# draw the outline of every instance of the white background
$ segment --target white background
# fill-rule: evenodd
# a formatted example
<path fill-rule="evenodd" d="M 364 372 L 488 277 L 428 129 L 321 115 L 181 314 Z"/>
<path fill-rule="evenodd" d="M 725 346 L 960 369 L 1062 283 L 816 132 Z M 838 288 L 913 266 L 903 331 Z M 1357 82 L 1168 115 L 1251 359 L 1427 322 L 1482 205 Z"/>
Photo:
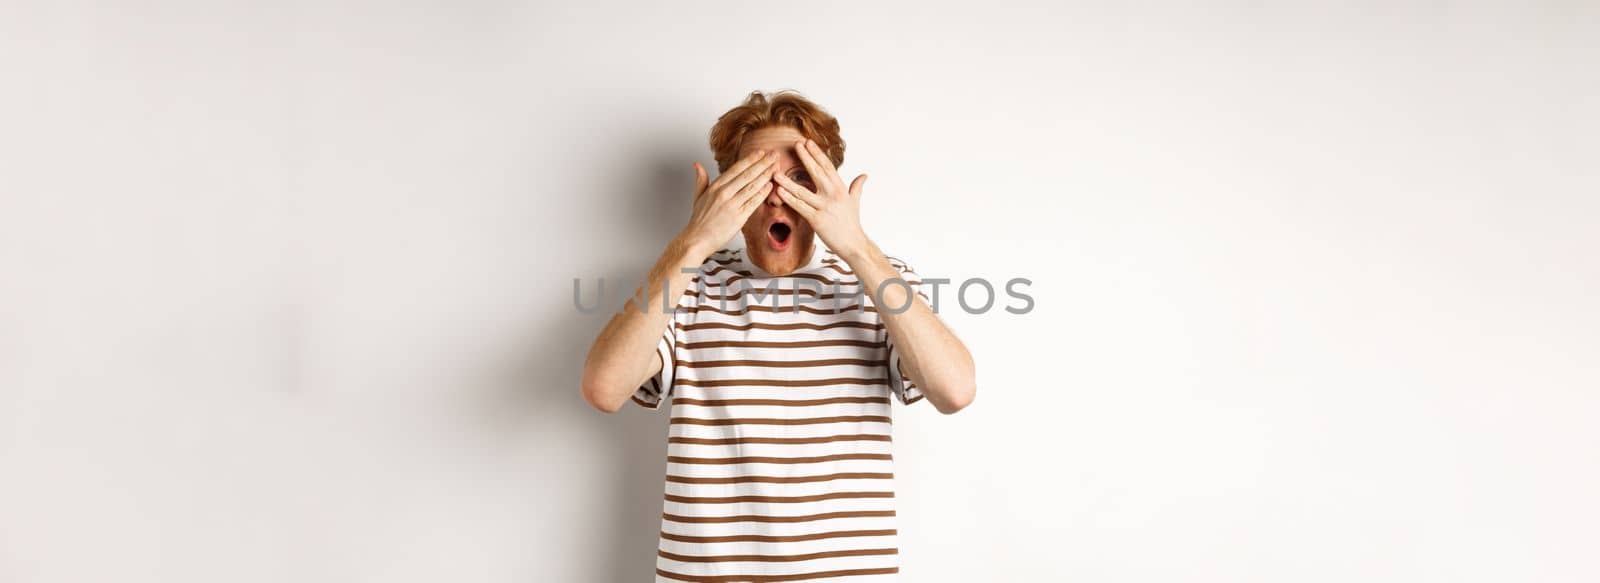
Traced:
<path fill-rule="evenodd" d="M 751 89 L 797 88 L 839 116 L 849 146 L 844 173 L 870 172 L 863 218 L 871 237 L 928 277 L 1032 278 L 1032 314 L 943 312 L 978 358 L 979 394 L 971 408 L 946 417 L 924 403 L 895 410 L 903 579 L 919 583 L 979 581 L 1600 581 L 1600 227 L 1600 7 L 1591 2 L 1061 3 L 858 3 L 196 2 L 6 2 L 0 14 L 0 580 L 11 582 L 621 582 L 649 580 L 659 523 L 667 415 L 631 406 L 615 416 L 591 410 L 577 394 L 583 354 L 604 319 L 572 309 L 572 277 L 638 278 L 686 217 L 692 160 L 710 164 L 706 130 Z"/>

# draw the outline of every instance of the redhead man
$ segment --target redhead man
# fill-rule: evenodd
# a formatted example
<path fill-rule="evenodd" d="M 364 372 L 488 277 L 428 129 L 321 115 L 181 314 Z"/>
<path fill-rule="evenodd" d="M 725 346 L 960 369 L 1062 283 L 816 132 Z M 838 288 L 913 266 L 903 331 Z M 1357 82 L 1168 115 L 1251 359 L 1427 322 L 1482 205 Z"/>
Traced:
<path fill-rule="evenodd" d="M 697 162 L 692 214 L 685 228 L 668 244 L 632 302 L 610 320 L 589 350 L 582 383 L 582 397 L 601 412 L 616 412 L 629 400 L 652 410 L 671 400 L 664 510 L 655 581 L 891 581 L 899 571 L 891 449 L 891 397 L 907 406 L 925 398 L 940 412 L 951 415 L 971 403 L 975 394 L 974 362 L 966 348 L 929 307 L 920 277 L 905 263 L 882 253 L 858 221 L 866 175 L 845 183 L 837 172 L 845 151 L 836 118 L 794 92 L 756 93 L 718 119 L 709 136 L 720 174 L 713 181 Z M 721 248 L 737 233 L 744 235 L 744 249 Z"/>

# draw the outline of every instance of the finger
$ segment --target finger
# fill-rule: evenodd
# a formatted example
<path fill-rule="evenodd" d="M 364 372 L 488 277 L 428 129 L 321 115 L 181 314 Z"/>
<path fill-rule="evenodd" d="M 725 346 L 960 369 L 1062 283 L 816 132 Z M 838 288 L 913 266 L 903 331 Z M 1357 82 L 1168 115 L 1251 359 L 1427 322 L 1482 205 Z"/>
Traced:
<path fill-rule="evenodd" d="M 746 218 L 759 206 L 766 200 L 767 196 L 775 188 L 771 178 L 778 173 L 775 168 L 768 171 L 767 175 L 761 179 L 754 182 L 752 187 L 742 191 L 735 199 L 738 208 L 741 215 Z"/>
<path fill-rule="evenodd" d="M 697 161 L 693 164 L 696 174 L 694 197 L 697 198 L 703 194 L 708 190 L 708 177 L 704 168 Z"/>
<path fill-rule="evenodd" d="M 771 183 L 768 181 L 769 188 L 759 189 L 754 190 L 752 194 L 743 199 L 737 201 L 738 214 L 746 221 L 754 211 L 765 202 Z"/>
<path fill-rule="evenodd" d="M 842 179 L 839 175 L 831 160 L 818 144 L 813 140 L 808 139 L 806 143 L 814 158 L 820 165 L 824 165 L 826 169 L 825 175 L 831 179 L 831 183 L 838 191 L 842 191 L 846 190 Z"/>
<path fill-rule="evenodd" d="M 778 192 L 779 197 L 792 209 L 794 210 L 809 222 L 813 220 L 817 212 L 813 206 L 797 197 L 794 193 L 786 189 L 780 188 Z"/>
<path fill-rule="evenodd" d="M 737 161 L 725 171 L 721 173 L 717 179 L 711 183 L 710 188 L 714 189 L 726 184 L 734 177 L 751 165 L 759 161 L 768 154 L 762 150 L 756 150 Z"/>
<path fill-rule="evenodd" d="M 800 141 L 795 144 L 796 155 L 811 177 L 813 182 L 819 186 L 818 191 L 819 194 L 827 192 L 821 187 L 829 184 L 826 177 L 825 171 L 821 163 L 815 159 L 812 153 L 806 145 L 806 141 Z M 831 164 L 827 167 L 831 169 Z"/>
<path fill-rule="evenodd" d="M 723 186 L 738 191 L 742 191 L 744 187 L 748 186 L 748 182 L 759 178 L 770 171 L 772 166 L 776 163 L 778 156 L 776 152 L 771 152 L 759 161 L 745 169 Z"/>
<path fill-rule="evenodd" d="M 820 207 L 823 202 L 823 198 L 819 195 L 813 192 L 783 175 L 777 174 L 774 179 L 778 184 L 780 189 L 789 191 L 792 194 L 814 207 Z"/>
<path fill-rule="evenodd" d="M 863 191 L 863 187 L 867 179 L 867 174 L 860 174 L 852 182 L 849 188 L 850 194 L 855 197 L 860 197 Z"/>
<path fill-rule="evenodd" d="M 759 175 L 754 179 L 737 191 L 733 198 L 741 203 L 748 198 L 755 198 L 771 187 L 771 177 L 775 172 L 769 168 L 765 174 Z"/>

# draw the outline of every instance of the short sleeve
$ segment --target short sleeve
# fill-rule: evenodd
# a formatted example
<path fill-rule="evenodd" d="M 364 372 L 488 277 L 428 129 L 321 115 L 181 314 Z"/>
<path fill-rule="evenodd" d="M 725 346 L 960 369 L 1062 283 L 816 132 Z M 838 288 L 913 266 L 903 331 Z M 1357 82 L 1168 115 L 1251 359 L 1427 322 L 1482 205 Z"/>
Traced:
<path fill-rule="evenodd" d="M 887 348 L 887 370 L 888 382 L 891 390 L 899 401 L 907 406 L 921 400 L 924 396 L 920 389 L 906 374 L 898 346 L 885 328 L 883 332 L 884 341 Z M 901 261 L 891 257 L 890 262 L 900 273 L 899 277 L 926 302 L 931 302 L 921 278 L 910 266 Z"/>
<path fill-rule="evenodd" d="M 679 327 L 683 322 L 685 315 L 697 302 L 700 290 L 701 275 L 697 275 L 691 279 L 674 310 L 658 342 L 656 352 L 662 364 L 660 371 L 636 388 L 631 400 L 641 406 L 651 409 L 659 409 L 662 403 L 671 397 L 676 363 L 676 349 L 678 341 Z M 660 306 L 659 302 L 653 305 Z"/>
<path fill-rule="evenodd" d="M 676 344 L 674 330 L 675 318 L 668 321 L 668 328 L 663 334 L 658 343 L 657 352 L 662 364 L 661 369 L 653 376 L 636 389 L 632 397 L 633 401 L 641 406 L 652 409 L 658 409 L 662 403 L 668 396 L 671 387 L 675 365 L 674 358 Z"/>

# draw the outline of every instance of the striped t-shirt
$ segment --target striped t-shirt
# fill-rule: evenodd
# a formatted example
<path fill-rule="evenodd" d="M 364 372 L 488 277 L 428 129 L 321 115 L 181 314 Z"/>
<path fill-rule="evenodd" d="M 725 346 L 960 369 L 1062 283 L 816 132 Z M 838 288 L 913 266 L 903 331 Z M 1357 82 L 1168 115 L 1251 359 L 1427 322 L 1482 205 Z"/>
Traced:
<path fill-rule="evenodd" d="M 789 275 L 774 278 L 746 258 L 743 250 L 723 250 L 711 256 L 691 279 L 658 346 L 663 370 L 635 391 L 634 402 L 655 410 L 664 400 L 671 404 L 665 489 L 656 574 L 656 582 L 894 581 L 899 566 L 891 449 L 891 396 L 907 405 L 924 397 L 899 366 L 899 354 L 869 297 L 859 293 L 858 280 L 847 264 L 818 240 L 809 264 Z M 925 298 L 919 277 L 903 262 L 890 258 L 903 281 Z M 662 309 L 659 296 L 650 309 Z"/>

